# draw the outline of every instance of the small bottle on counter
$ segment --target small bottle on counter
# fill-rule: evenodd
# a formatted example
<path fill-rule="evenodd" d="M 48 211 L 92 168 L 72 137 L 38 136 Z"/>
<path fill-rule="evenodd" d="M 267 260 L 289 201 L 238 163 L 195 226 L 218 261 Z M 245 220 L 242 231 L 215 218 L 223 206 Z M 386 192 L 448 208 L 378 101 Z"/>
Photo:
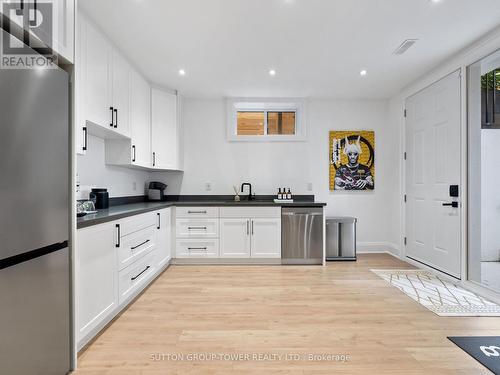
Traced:
<path fill-rule="evenodd" d="M 283 190 L 282 199 L 285 200 L 287 199 L 286 188 L 283 188 Z"/>
<path fill-rule="evenodd" d="M 292 198 L 292 196 L 290 188 L 288 188 L 288 193 L 287 191 L 286 198 L 287 200 L 291 200 Z"/>
<path fill-rule="evenodd" d="M 279 188 L 278 191 L 277 199 L 280 200 L 282 200 L 283 195 L 282 194 L 281 188 Z"/>

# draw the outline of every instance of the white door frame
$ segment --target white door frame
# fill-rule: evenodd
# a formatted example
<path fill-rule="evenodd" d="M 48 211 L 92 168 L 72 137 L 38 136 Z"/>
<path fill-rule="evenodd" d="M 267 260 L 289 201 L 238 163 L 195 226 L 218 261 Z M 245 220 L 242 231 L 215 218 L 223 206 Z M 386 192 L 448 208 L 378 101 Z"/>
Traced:
<path fill-rule="evenodd" d="M 404 165 L 403 154 L 405 147 L 405 123 L 403 115 L 406 99 L 459 68 L 462 75 L 462 94 L 461 101 L 462 105 L 461 130 L 462 147 L 461 152 L 461 190 L 462 194 L 461 201 L 461 229 L 462 233 L 461 238 L 462 269 L 461 284 L 468 289 L 483 295 L 493 301 L 500 303 L 500 293 L 496 293 L 489 289 L 467 280 L 468 274 L 468 247 L 468 209 L 468 180 L 467 176 L 468 150 L 467 85 L 467 67 L 500 49 L 500 27 L 499 27 L 451 57 L 448 61 L 431 71 L 403 89 L 398 97 L 401 116 L 399 122 L 400 130 L 400 169 L 401 173 L 400 180 L 400 221 L 401 225 L 400 246 L 400 258 L 425 269 L 424 265 L 413 263 L 407 258 L 403 240 L 406 230 L 404 201 L 403 200 L 406 185 L 405 176 L 406 171 Z"/>
<path fill-rule="evenodd" d="M 407 122 L 404 114 L 406 103 L 408 99 L 436 83 L 450 74 L 459 71 L 460 75 L 461 87 L 460 100 L 461 104 L 460 109 L 461 113 L 460 118 L 460 195 L 459 199 L 460 205 L 459 209 L 460 215 L 460 246 L 461 262 L 460 281 L 467 281 L 467 236 L 468 232 L 467 219 L 468 196 L 467 161 L 467 141 L 468 137 L 467 126 L 467 104 L 466 67 L 461 67 L 441 76 L 425 86 L 404 96 L 402 114 L 403 118 L 401 134 L 401 146 L 402 150 L 401 163 L 401 210 L 400 214 L 402 226 L 401 247 L 400 255 L 403 260 L 418 267 L 427 269 L 438 273 L 444 276 L 449 276 L 438 270 L 411 259 L 406 256 L 406 246 L 404 242 L 407 227 L 406 218 L 406 205 L 404 199 L 406 192 L 406 163 L 404 159 L 404 155 L 406 151 L 406 134 Z"/>

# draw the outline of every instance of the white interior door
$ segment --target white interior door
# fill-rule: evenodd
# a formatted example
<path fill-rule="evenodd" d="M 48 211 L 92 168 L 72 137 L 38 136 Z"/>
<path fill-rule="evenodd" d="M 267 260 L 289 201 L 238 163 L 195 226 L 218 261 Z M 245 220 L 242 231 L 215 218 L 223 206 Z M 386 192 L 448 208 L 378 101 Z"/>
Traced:
<path fill-rule="evenodd" d="M 450 186 L 460 184 L 460 139 L 461 89 L 460 74 L 458 70 L 406 100 L 407 115 L 406 120 L 406 192 L 407 196 L 406 211 L 406 256 L 458 278 L 461 274 L 460 231 L 460 208 L 449 206 L 450 202 L 458 202 L 459 198 L 450 197 Z"/>

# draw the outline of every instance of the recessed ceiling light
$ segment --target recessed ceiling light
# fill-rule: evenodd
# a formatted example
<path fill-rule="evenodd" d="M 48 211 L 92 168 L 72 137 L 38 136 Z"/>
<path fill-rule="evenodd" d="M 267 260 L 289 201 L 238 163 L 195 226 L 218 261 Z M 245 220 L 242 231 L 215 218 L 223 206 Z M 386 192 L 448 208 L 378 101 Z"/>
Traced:
<path fill-rule="evenodd" d="M 271 76 L 275 76 L 276 74 L 276 70 L 272 69 L 269 71 L 269 75 Z"/>
<path fill-rule="evenodd" d="M 178 73 L 180 74 L 178 75 L 185 76 L 186 75 L 186 71 L 184 69 L 180 69 Z"/>
<path fill-rule="evenodd" d="M 429 0 L 429 2 L 434 3 L 438 3 L 442 1 L 440 0 Z"/>
<path fill-rule="evenodd" d="M 367 74 L 367 70 L 361 70 L 360 73 L 361 76 L 366 76 Z"/>

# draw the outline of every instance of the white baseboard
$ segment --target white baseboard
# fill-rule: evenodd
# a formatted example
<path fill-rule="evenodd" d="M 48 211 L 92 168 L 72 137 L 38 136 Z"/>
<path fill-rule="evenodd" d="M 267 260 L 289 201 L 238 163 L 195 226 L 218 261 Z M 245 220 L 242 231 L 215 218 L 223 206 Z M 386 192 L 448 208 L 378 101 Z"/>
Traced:
<path fill-rule="evenodd" d="M 392 255 L 398 258 L 400 257 L 400 252 L 397 245 L 387 242 L 357 242 L 357 254 L 383 253 L 387 253 Z"/>

